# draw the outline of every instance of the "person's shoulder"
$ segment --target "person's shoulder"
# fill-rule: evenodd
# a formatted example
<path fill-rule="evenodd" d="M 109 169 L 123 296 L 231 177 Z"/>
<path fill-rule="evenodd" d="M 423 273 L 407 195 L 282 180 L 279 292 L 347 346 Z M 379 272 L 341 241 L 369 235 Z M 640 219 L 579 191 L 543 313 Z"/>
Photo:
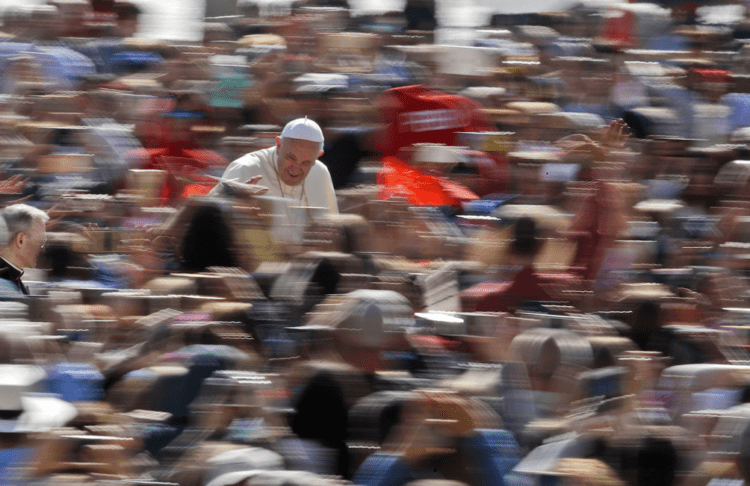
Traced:
<path fill-rule="evenodd" d="M 246 154 L 232 161 L 230 165 L 247 165 L 258 164 L 262 162 L 268 158 L 272 154 L 275 147 L 269 147 L 269 148 L 257 150 Z"/>
<path fill-rule="evenodd" d="M 0 258 L 0 279 L 12 279 L 11 272 L 12 271 L 10 265 L 7 261 L 2 258 Z"/>
<path fill-rule="evenodd" d="M 323 184 L 328 187 L 332 189 L 333 185 L 332 179 L 329 171 L 327 167 L 324 163 L 317 159 L 316 162 L 311 168 L 307 176 L 306 180 L 314 184 Z"/>
<path fill-rule="evenodd" d="M 327 165 L 323 162 L 319 160 L 316 160 L 315 163 L 311 169 L 310 173 L 316 172 L 320 174 L 328 174 L 329 172 Z"/>

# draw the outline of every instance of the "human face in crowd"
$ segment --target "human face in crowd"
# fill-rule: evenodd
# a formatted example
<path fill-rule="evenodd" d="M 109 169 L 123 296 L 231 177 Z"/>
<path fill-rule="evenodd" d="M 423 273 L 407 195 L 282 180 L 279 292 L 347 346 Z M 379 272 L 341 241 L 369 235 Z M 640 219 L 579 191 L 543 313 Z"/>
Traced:
<path fill-rule="evenodd" d="M 280 179 L 285 184 L 289 186 L 296 186 L 300 184 L 304 181 L 315 162 L 323 153 L 320 149 L 320 144 L 316 142 L 299 139 L 276 137 L 277 151 L 277 167 Z"/>
<path fill-rule="evenodd" d="M 16 236 L 16 240 L 19 250 L 19 263 L 22 268 L 35 268 L 40 254 L 43 252 L 46 242 L 46 230 L 45 223 L 39 219 L 34 219 L 30 227 L 26 230 L 21 232 Z"/>

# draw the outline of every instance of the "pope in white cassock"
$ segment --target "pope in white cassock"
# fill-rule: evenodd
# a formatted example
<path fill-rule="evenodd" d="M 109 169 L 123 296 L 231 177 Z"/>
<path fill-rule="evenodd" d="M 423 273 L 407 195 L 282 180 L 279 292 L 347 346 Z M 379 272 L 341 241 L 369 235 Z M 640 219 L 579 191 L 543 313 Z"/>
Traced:
<path fill-rule="evenodd" d="M 291 121 L 283 129 L 274 146 L 247 154 L 232 162 L 223 173 L 222 180 L 243 183 L 258 183 L 268 188 L 266 195 L 286 199 L 290 208 L 321 208 L 331 214 L 338 214 L 337 201 L 330 174 L 326 166 L 318 159 L 323 153 L 324 135 L 318 124 L 306 117 Z M 289 224 L 304 225 L 307 220 L 307 212 L 300 210 L 288 211 Z M 219 183 L 210 194 L 220 194 L 225 184 Z"/>

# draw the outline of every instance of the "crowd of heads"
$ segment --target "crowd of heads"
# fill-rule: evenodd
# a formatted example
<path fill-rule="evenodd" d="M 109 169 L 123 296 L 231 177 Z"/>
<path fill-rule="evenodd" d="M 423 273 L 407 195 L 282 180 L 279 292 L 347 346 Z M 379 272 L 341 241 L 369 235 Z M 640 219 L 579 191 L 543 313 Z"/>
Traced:
<path fill-rule="evenodd" d="M 738 4 L 720 9 L 633 3 L 605 7 L 583 3 L 565 12 L 493 16 L 482 27 L 461 30 L 443 21 L 448 7 L 421 0 L 408 1 L 402 11 L 370 16 L 342 2 L 296 2 L 279 8 L 242 3 L 234 14 L 205 20 L 200 41 L 156 40 L 139 33 L 145 7 L 122 1 L 51 0 L 42 5 L 0 11 L 0 284 L 0 332 L 0 484 L 362 485 L 707 485 L 748 483 L 750 370 L 747 342 L 750 199 L 750 97 L 745 14 Z M 222 180 L 231 160 L 276 145 L 278 179 L 287 186 L 319 190 L 303 183 L 319 158 L 329 168 L 340 215 L 266 196 L 265 180 Z M 222 194 L 209 193 L 221 180 Z"/>

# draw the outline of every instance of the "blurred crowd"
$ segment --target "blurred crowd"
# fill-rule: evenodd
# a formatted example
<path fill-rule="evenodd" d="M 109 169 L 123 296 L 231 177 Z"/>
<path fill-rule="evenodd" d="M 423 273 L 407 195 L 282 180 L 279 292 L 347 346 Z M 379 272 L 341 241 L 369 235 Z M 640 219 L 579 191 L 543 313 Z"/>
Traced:
<path fill-rule="evenodd" d="M 233 15 L 205 19 L 202 42 L 165 41 L 138 36 L 140 6 L 115 0 L 47 0 L 45 4 L 1 10 L 0 43 L 0 485 L 365 485 L 369 486 L 750 485 L 750 273 L 750 20 L 741 1 L 709 9 L 692 3 L 579 5 L 565 12 L 498 15 L 457 43 L 438 24 L 433 1 L 408 0 L 403 11 L 355 15 L 345 0 L 305 0 L 277 7 L 241 2 Z M 309 168 L 276 173 L 240 181 L 228 164 L 250 153 L 298 154 L 278 137 L 293 119 L 288 138 L 323 144 L 319 182 L 304 184 Z M 311 203 L 329 180 L 336 197 L 326 208 Z"/>

